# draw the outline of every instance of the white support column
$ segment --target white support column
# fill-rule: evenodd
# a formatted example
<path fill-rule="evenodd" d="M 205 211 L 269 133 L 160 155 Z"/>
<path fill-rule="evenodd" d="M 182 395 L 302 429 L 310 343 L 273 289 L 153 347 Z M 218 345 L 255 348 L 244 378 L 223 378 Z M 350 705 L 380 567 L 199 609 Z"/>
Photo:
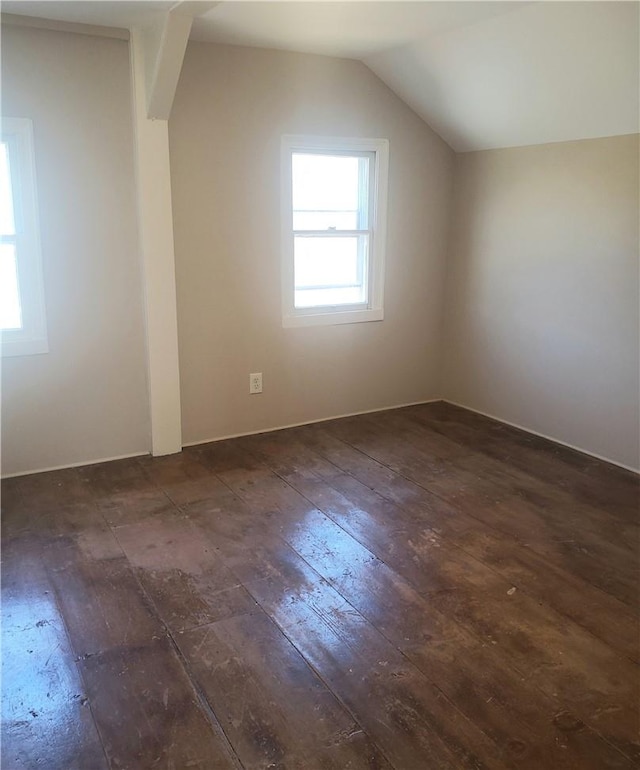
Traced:
<path fill-rule="evenodd" d="M 139 237 L 145 296 L 148 382 L 151 429 L 151 451 L 154 456 L 180 452 L 182 448 L 175 267 L 168 127 L 168 121 L 194 17 L 207 13 L 220 3 L 192 0 L 174 4 L 169 11 L 158 16 L 147 28 L 131 28 L 130 43 L 130 65 L 132 85 Z"/>
<path fill-rule="evenodd" d="M 130 41 L 138 207 L 139 237 L 145 294 L 148 377 L 151 429 L 151 451 L 153 455 L 163 455 L 181 452 L 182 446 L 175 269 L 168 128 L 168 119 L 151 120 L 147 116 L 147 97 L 145 63 L 145 38 L 142 29 L 132 29 Z M 180 58 L 178 72 L 182 63 Z"/>

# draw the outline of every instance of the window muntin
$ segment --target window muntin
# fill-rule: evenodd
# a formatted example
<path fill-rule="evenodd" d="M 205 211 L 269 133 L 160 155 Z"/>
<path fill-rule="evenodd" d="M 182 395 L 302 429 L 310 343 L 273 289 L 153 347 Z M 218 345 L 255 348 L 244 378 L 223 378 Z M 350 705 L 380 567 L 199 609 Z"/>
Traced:
<path fill-rule="evenodd" d="M 382 319 L 382 291 L 387 159 L 388 143 L 384 140 L 345 139 L 302 137 L 283 137 L 283 322 L 285 326 L 321 323 L 339 323 Z"/>
<path fill-rule="evenodd" d="M 38 223 L 32 125 L 29 119 L 3 118 L 0 140 L 0 332 L 2 356 L 25 355 L 47 352 L 48 349 Z"/>

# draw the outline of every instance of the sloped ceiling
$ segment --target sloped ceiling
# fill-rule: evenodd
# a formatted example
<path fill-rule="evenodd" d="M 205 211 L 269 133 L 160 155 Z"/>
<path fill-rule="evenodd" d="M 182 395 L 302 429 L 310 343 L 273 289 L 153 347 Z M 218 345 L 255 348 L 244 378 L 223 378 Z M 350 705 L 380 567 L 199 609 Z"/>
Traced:
<path fill-rule="evenodd" d="M 194 21 L 191 37 L 196 40 L 309 52 L 362 60 L 458 152 L 634 133 L 639 131 L 639 52 L 640 2 L 483 2 L 367 2 L 264 2 L 221 2 Z M 175 4 L 163 2 L 35 2 L 4 0 L 2 11 L 62 20 L 122 27 L 145 23 Z"/>
<path fill-rule="evenodd" d="M 271 0 L 267 2 L 222 2 L 194 23 L 192 38 L 200 40 L 277 48 L 335 56 L 361 59 L 371 54 L 421 40 L 517 8 L 518 2 L 405 2 L 398 0 L 383 2 L 276 2 Z"/>
<path fill-rule="evenodd" d="M 457 152 L 636 133 L 639 125 L 639 4 L 631 2 L 544 2 L 523 6 L 511 13 L 489 18 L 430 39 L 414 41 L 404 46 L 366 56 L 365 63 L 437 131 Z"/>

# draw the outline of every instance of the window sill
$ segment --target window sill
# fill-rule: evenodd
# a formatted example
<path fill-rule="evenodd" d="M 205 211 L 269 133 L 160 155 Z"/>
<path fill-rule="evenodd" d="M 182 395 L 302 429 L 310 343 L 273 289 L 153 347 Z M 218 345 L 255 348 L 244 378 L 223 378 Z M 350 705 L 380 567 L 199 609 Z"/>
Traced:
<path fill-rule="evenodd" d="M 373 309 L 319 312 L 307 313 L 300 311 L 283 316 L 283 328 L 288 328 L 310 326 L 323 326 L 367 322 L 382 321 L 384 317 L 384 312 L 382 308 Z"/>
<path fill-rule="evenodd" d="M 12 338 L 9 332 L 0 332 L 0 356 L 3 358 L 45 354 L 49 352 L 48 342 L 46 338 L 24 338 L 20 339 Z"/>

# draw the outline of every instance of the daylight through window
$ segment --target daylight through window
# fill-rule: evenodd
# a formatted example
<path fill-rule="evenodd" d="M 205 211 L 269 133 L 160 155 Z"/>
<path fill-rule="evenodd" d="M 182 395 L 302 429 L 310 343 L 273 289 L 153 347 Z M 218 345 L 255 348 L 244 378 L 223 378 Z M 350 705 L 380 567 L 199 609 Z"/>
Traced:
<path fill-rule="evenodd" d="M 283 242 L 283 320 L 285 325 L 299 325 L 311 323 L 338 323 L 382 319 L 382 293 L 385 201 L 386 192 L 387 144 L 384 140 L 315 139 L 304 137 L 283 137 L 284 211 Z"/>
<path fill-rule="evenodd" d="M 0 145 L 0 233 L 1 237 L 0 248 L 0 326 L 2 330 L 22 329 L 22 320 L 19 295 L 16 254 L 16 235 L 8 141 L 3 141 Z"/>
<path fill-rule="evenodd" d="M 32 125 L 28 119 L 3 118 L 0 145 L 0 330 L 3 355 L 26 355 L 48 351 L 38 224 Z"/>

